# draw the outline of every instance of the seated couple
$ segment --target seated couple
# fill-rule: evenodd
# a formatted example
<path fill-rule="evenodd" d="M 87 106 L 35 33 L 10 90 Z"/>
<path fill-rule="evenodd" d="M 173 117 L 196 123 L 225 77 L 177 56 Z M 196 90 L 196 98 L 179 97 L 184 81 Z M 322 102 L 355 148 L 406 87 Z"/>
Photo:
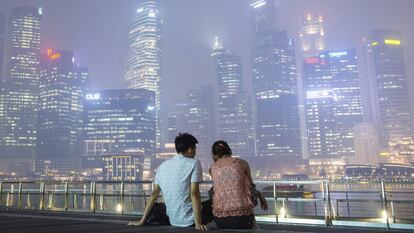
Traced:
<path fill-rule="evenodd" d="M 216 141 L 212 147 L 214 163 L 209 170 L 213 180 L 213 187 L 209 192 L 211 199 L 201 203 L 201 197 L 198 184 L 202 183 L 202 171 L 200 162 L 195 159 L 197 139 L 188 133 L 178 135 L 175 139 L 175 144 L 177 155 L 173 158 L 162 163 L 158 169 L 154 182 L 154 188 L 149 200 L 145 208 L 142 218 L 138 221 L 132 221 L 128 225 L 144 225 L 148 223 L 148 219 L 154 210 L 153 207 L 161 191 L 162 192 L 166 208 L 166 214 L 171 225 L 179 227 L 194 227 L 198 230 L 207 231 L 207 224 L 213 220 L 216 222 L 217 226 L 221 228 L 240 229 L 250 229 L 255 226 L 254 209 L 258 199 L 263 210 L 267 210 L 267 204 L 261 193 L 255 190 L 248 163 L 243 160 L 232 157 L 232 151 L 226 142 L 222 141 Z"/>

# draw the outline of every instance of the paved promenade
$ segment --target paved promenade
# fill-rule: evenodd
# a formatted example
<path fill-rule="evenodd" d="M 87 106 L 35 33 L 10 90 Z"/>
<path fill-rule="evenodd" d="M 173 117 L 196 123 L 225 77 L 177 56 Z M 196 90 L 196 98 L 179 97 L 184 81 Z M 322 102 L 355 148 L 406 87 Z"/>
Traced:
<path fill-rule="evenodd" d="M 145 232 L 153 233 L 174 232 L 200 232 L 190 228 L 179 228 L 164 226 L 145 226 L 141 227 L 133 226 L 126 226 L 128 221 L 136 218 L 133 217 L 115 216 L 104 216 L 84 214 L 68 214 L 56 213 L 24 212 L 0 210 L 0 232 L 3 233 L 91 233 L 95 232 L 104 233 L 123 233 L 132 232 L 136 233 Z M 235 232 L 290 233 L 381 233 L 400 232 L 404 233 L 410 231 L 388 231 L 384 229 L 346 228 L 348 227 L 332 227 L 310 226 L 288 225 L 261 224 L 257 230 L 222 230 L 215 227 L 212 223 L 210 227 L 210 232 Z"/>

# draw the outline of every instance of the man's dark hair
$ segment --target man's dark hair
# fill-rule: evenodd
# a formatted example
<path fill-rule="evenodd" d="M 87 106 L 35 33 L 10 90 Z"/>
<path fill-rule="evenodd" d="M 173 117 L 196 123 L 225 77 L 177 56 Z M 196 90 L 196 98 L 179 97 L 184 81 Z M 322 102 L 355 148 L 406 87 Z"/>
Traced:
<path fill-rule="evenodd" d="M 225 155 L 232 155 L 232 151 L 227 142 L 220 140 L 215 142 L 212 147 L 212 154 L 220 158 Z"/>
<path fill-rule="evenodd" d="M 198 140 L 192 135 L 188 133 L 184 133 L 182 134 L 180 133 L 175 139 L 175 146 L 177 153 L 183 153 L 187 151 L 188 149 L 193 148 L 195 147 L 198 142 Z"/>

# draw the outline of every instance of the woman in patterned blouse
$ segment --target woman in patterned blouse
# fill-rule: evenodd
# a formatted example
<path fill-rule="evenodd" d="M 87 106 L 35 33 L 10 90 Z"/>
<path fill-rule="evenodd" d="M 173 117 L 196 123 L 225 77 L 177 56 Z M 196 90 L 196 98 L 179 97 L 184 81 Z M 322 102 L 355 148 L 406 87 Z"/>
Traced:
<path fill-rule="evenodd" d="M 253 228 L 255 224 L 254 209 L 255 206 L 254 199 L 255 194 L 260 202 L 261 207 L 263 210 L 267 210 L 267 203 L 261 193 L 255 190 L 249 166 L 247 162 L 241 159 L 233 157 L 231 149 L 225 141 L 218 141 L 213 144 L 212 149 L 213 158 L 215 162 L 210 168 L 210 173 L 213 180 L 213 205 L 212 203 L 214 219 L 218 227 L 230 229 L 249 229 Z"/>

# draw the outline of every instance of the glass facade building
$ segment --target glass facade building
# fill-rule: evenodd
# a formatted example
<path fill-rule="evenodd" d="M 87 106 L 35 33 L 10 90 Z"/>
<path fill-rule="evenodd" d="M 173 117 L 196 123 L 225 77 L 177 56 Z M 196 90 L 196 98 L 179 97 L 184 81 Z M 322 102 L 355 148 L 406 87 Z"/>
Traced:
<path fill-rule="evenodd" d="M 255 152 L 253 111 L 251 97 L 244 89 L 243 84 L 243 77 L 241 59 L 237 56 L 229 52 L 229 50 L 222 48 L 219 44 L 217 37 L 211 54 L 215 62 L 217 76 L 218 96 L 219 130 L 221 139 L 227 141 L 232 149 L 234 155 L 243 157 L 254 156 Z"/>
<path fill-rule="evenodd" d="M 129 37 L 129 45 L 126 71 L 124 79 L 126 80 L 128 89 L 146 89 L 155 93 L 157 126 L 156 139 L 157 147 L 159 147 L 161 142 L 162 122 L 161 102 L 162 94 L 161 87 L 162 83 L 161 74 L 161 48 L 160 44 L 161 36 L 161 23 L 162 23 L 158 9 L 157 2 L 154 0 L 144 0 L 139 6 L 133 14 L 128 37 Z"/>
<path fill-rule="evenodd" d="M 382 146 L 387 146 L 390 141 L 398 141 L 405 137 L 413 136 L 411 121 L 408 88 L 403 49 L 403 42 L 401 32 L 390 30 L 383 30 L 379 29 L 372 32 L 367 41 L 367 52 L 369 77 L 373 114 L 374 120 L 379 127 L 381 138 L 381 142 Z"/>
<path fill-rule="evenodd" d="M 13 10 L 9 23 L 8 37 L 7 40 L 8 49 L 6 59 L 6 72 L 5 84 L 3 89 L 5 98 L 3 118 L 1 128 L 2 134 L 0 140 L 0 145 L 2 153 L 1 157 L 10 157 L 17 161 L 21 160 L 30 161 L 29 164 L 24 165 L 29 172 L 33 169 L 33 163 L 35 152 L 37 132 L 36 129 L 38 104 L 39 84 L 39 69 L 40 45 L 42 18 L 42 9 L 38 8 L 22 6 L 16 6 Z"/>
<path fill-rule="evenodd" d="M 186 129 L 187 133 L 188 132 L 196 137 L 199 143 L 197 146 L 197 158 L 201 161 L 204 171 L 206 171 L 211 163 L 212 159 L 211 150 L 211 146 L 215 139 L 215 124 L 214 103 L 213 90 L 212 86 L 204 85 L 198 89 L 190 91 L 188 95 L 188 118 Z"/>
<path fill-rule="evenodd" d="M 322 53 L 317 57 L 305 58 L 303 75 L 304 79 L 304 86 L 306 93 L 306 110 L 309 151 L 310 158 L 331 157 L 350 157 L 354 156 L 354 129 L 355 125 L 363 121 L 362 100 L 361 96 L 356 54 L 355 50 L 343 50 L 339 51 L 327 51 Z M 320 145 L 329 143 L 324 147 L 329 149 L 325 149 Z M 314 124 L 319 124 L 318 128 Z"/>
<path fill-rule="evenodd" d="M 68 173 L 79 168 L 82 151 L 82 137 L 84 97 L 88 87 L 88 69 L 80 66 L 75 63 L 73 52 L 49 49 L 41 58 L 39 103 L 37 129 L 37 144 L 35 170 L 41 173 L 55 172 L 62 173 Z"/>
<path fill-rule="evenodd" d="M 99 158 L 104 154 L 115 154 L 122 155 L 126 153 L 141 153 L 147 156 L 155 156 L 155 96 L 154 92 L 143 89 L 126 89 L 122 90 L 107 90 L 91 91 L 86 94 L 85 99 L 85 109 L 84 113 L 85 129 L 84 137 L 86 149 L 86 156 Z"/>
<path fill-rule="evenodd" d="M 287 31 L 281 31 L 276 27 L 275 14 L 275 4 L 273 0 L 255 0 L 250 3 L 253 14 L 253 23 L 255 34 L 253 43 L 252 68 L 253 88 L 256 112 L 256 130 L 257 152 L 258 156 L 294 156 L 301 157 L 301 140 L 297 90 L 297 78 L 294 40 L 288 37 Z"/>

